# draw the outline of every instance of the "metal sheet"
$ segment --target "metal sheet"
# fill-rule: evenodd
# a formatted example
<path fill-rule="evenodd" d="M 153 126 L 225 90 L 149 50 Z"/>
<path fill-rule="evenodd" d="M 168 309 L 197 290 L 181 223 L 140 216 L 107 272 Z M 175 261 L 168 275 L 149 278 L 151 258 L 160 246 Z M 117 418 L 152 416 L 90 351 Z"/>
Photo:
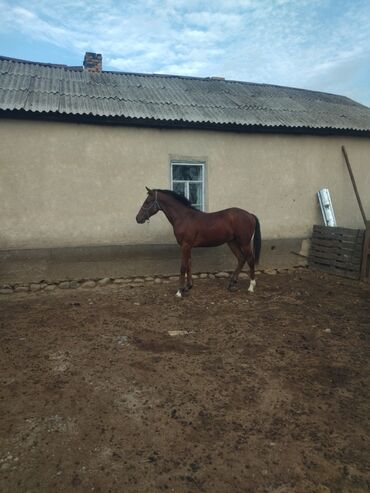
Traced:
<path fill-rule="evenodd" d="M 370 132 L 370 109 L 345 97 L 313 91 L 262 84 L 191 77 L 110 72 L 94 73 L 85 72 L 77 68 L 13 60 L 0 57 L 0 110 L 17 110 L 66 113 L 76 116 L 90 114 L 102 117 L 115 117 L 169 121 L 181 120 L 186 123 L 201 123 L 249 126 L 322 129 L 361 131 Z"/>

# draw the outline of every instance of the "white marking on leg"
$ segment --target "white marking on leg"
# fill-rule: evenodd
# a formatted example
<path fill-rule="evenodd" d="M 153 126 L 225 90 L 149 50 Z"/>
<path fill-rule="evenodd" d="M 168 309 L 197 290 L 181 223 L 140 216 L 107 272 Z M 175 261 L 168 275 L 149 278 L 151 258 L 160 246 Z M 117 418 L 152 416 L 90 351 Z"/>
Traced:
<path fill-rule="evenodd" d="M 179 289 L 176 293 L 176 297 L 177 297 L 181 298 L 182 296 L 181 290 Z"/>
<path fill-rule="evenodd" d="M 251 280 L 250 283 L 250 285 L 248 289 L 249 292 L 254 292 L 254 289 L 256 285 L 256 281 L 255 280 Z"/>

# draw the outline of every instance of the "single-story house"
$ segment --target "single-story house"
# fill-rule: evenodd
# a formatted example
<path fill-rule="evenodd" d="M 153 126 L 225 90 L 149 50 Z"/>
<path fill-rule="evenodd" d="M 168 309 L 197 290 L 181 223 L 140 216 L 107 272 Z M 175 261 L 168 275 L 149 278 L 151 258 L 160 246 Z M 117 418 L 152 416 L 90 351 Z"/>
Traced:
<path fill-rule="evenodd" d="M 137 225 L 135 217 L 146 195 L 145 187 L 171 189 L 186 194 L 194 205 L 207 212 L 235 206 L 249 210 L 259 216 L 265 246 L 262 261 L 268 262 L 268 253 L 299 251 L 301 240 L 310 237 L 313 224 L 322 224 L 322 218 L 316 194 L 322 187 L 329 187 L 338 225 L 346 227 L 362 227 L 362 220 L 340 147 L 345 144 L 366 210 L 370 212 L 370 109 L 346 97 L 309 90 L 229 80 L 218 77 L 198 77 L 102 71 L 102 55 L 86 53 L 83 67 L 74 67 L 0 57 L 0 189 L 2 210 L 0 221 L 1 280 L 28 278 L 74 277 L 79 269 L 85 269 L 86 277 L 110 276 L 177 272 L 178 256 L 171 227 L 161 212 L 146 225 Z M 202 253 L 193 271 L 234 266 L 234 258 L 219 254 Z M 276 255 L 270 262 L 279 261 Z"/>

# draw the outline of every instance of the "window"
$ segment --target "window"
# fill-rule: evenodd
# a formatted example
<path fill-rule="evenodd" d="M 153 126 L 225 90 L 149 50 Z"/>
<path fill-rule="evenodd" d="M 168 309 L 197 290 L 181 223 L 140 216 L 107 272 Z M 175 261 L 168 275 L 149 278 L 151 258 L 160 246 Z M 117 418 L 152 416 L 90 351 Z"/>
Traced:
<path fill-rule="evenodd" d="M 204 163 L 186 162 L 171 161 L 171 182 L 172 190 L 185 196 L 191 203 L 194 207 L 202 211 L 204 210 Z"/>

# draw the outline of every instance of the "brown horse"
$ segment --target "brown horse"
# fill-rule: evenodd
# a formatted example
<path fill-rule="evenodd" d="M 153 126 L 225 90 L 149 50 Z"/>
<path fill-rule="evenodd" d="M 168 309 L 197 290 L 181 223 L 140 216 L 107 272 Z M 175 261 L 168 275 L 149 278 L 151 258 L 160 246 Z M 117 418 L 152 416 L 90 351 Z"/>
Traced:
<path fill-rule="evenodd" d="M 248 263 L 250 270 L 250 285 L 248 291 L 253 292 L 256 284 L 255 277 L 255 264 L 259 259 L 261 247 L 261 234 L 259 221 L 256 216 L 242 209 L 236 208 L 231 208 L 211 213 L 202 212 L 194 208 L 186 198 L 172 191 L 156 189 L 151 190 L 146 187 L 148 195 L 136 217 L 136 221 L 142 224 L 161 209 L 173 227 L 174 233 L 181 250 L 180 286 L 175 296 L 182 297 L 184 291 L 192 288 L 191 260 L 191 248 L 196 247 L 209 247 L 217 246 L 227 243 L 238 260 L 238 265 L 231 277 L 229 285 L 230 290 L 236 289 L 238 277 L 245 263 Z M 187 281 L 185 284 L 185 274 L 187 274 Z"/>

